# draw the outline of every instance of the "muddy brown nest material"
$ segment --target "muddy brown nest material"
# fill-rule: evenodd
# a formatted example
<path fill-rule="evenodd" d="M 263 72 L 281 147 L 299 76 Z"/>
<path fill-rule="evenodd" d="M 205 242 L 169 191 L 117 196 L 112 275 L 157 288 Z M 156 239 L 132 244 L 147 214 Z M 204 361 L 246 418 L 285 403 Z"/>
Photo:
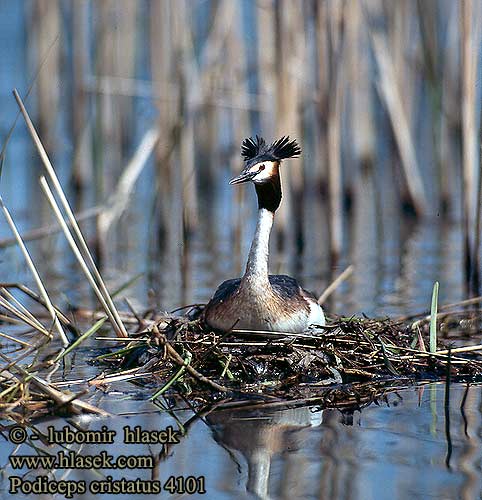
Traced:
<path fill-rule="evenodd" d="M 445 354 L 430 354 L 423 350 L 429 342 L 423 328 L 412 328 L 412 324 L 383 319 L 333 317 L 325 328 L 304 335 L 273 333 L 268 336 L 243 332 L 234 332 L 222 335 L 206 328 L 199 319 L 193 321 L 180 317 L 153 326 L 141 334 L 128 354 L 120 357 L 122 366 L 142 366 L 148 364 L 149 370 L 155 373 L 161 383 L 184 390 L 254 393 L 290 398 L 326 387 L 355 382 L 373 382 L 396 378 L 415 380 L 438 379 L 445 378 L 449 363 L 452 380 L 475 380 L 482 375 L 482 364 L 476 357 L 465 354 Z M 438 349 L 447 349 L 446 345 L 439 343 Z"/>

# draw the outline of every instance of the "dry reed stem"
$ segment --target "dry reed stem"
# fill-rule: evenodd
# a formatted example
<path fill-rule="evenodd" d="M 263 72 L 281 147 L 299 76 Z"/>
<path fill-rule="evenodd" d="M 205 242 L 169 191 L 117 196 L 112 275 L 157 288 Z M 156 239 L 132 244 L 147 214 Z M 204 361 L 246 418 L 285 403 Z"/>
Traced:
<path fill-rule="evenodd" d="M 358 163 L 374 162 L 376 155 L 374 121 L 375 110 L 372 94 L 372 83 L 370 79 L 371 67 L 370 53 L 365 49 L 369 41 L 366 27 L 363 23 L 363 15 L 361 2 L 355 0 L 350 2 L 346 15 L 347 21 L 347 51 L 350 58 L 347 70 L 350 80 L 358 82 L 350 90 L 352 98 L 352 118 L 353 149 Z"/>
<path fill-rule="evenodd" d="M 61 407 L 66 407 L 72 411 L 72 413 L 89 413 L 98 415 L 104 417 L 108 417 L 112 416 L 108 412 L 88 403 L 78 399 L 79 395 L 67 395 L 56 389 L 39 377 L 34 375 L 31 379 L 32 383 L 55 401 Z"/>
<path fill-rule="evenodd" d="M 58 233 L 62 229 L 56 224 L 54 225 L 48 225 L 24 232 L 21 236 L 24 242 L 40 239 Z M 75 217 L 78 222 L 94 217 L 104 210 L 104 206 L 96 206 L 78 213 Z M 0 240 L 0 248 L 4 248 L 16 244 L 16 240 L 13 236 L 12 238 L 5 238 Z M 69 220 L 67 222 L 68 226 L 72 225 Z"/>
<path fill-rule="evenodd" d="M 33 300 L 40 304 L 44 307 L 46 307 L 45 303 L 39 295 L 34 292 L 26 286 L 20 283 L 16 283 L 0 282 L 0 286 L 3 288 L 15 288 L 22 292 Z M 64 315 L 60 309 L 53 305 L 53 306 L 56 311 L 58 317 L 61 322 L 67 325 L 71 325 L 70 320 Z"/>
<path fill-rule="evenodd" d="M 184 223 L 188 231 L 196 227 L 199 221 L 198 214 L 199 206 L 196 177 L 197 179 L 195 149 L 195 114 L 196 96 L 198 89 L 197 84 L 200 80 L 199 72 L 195 55 L 195 49 L 190 30 L 182 28 L 182 24 L 191 22 L 188 5 L 188 0 L 178 1 L 178 14 L 181 19 L 180 34 L 180 42 L 182 54 L 182 63 L 181 68 L 185 97 L 183 105 L 184 125 L 180 135 L 180 153 L 181 173 L 183 189 L 182 191 Z"/>
<path fill-rule="evenodd" d="M 105 238 L 107 232 L 113 223 L 118 220 L 127 207 L 135 184 L 139 176 L 146 165 L 149 157 L 153 151 L 159 139 L 159 131 L 157 126 L 150 129 L 146 132 L 133 156 L 122 173 L 114 193 L 112 194 L 108 203 L 108 207 L 100 213 L 98 225 L 101 235 Z"/>
<path fill-rule="evenodd" d="M 37 285 L 52 319 L 54 326 L 58 333 L 65 347 L 69 343 L 64 331 L 60 323 L 55 309 L 52 304 L 38 272 L 23 241 L 11 216 L 1 197 L 0 198 L 0 205 L 3 211 L 8 224 L 9 225 L 17 240 L 19 246 Z"/>
<path fill-rule="evenodd" d="M 109 413 L 90 404 L 77 399 L 80 395 L 72 394 L 66 394 L 56 389 L 49 383 L 34 373 L 28 371 L 19 365 L 19 362 L 27 357 L 33 352 L 37 351 L 40 346 L 32 346 L 24 352 L 15 360 L 10 360 L 7 356 L 0 352 L 0 358 L 8 363 L 0 369 L 3 380 L 13 384 L 0 393 L 0 400 L 10 392 L 18 388 L 23 388 L 28 390 L 28 384 L 35 386 L 38 390 L 56 403 L 60 407 L 66 407 L 72 414 L 91 413 L 106 417 L 111 415 Z M 16 403 L 23 403 L 21 397 Z"/>
<path fill-rule="evenodd" d="M 326 300 L 338 287 L 341 283 L 351 276 L 352 272 L 353 272 L 354 266 L 350 265 L 325 289 L 318 299 L 318 304 L 322 305 Z"/>
<path fill-rule="evenodd" d="M 89 283 L 93 289 L 103 308 L 109 318 L 113 327 L 115 328 L 116 322 L 111 310 L 104 298 L 84 260 L 80 251 L 63 217 L 52 192 L 44 176 L 40 177 L 40 184 L 51 207 L 54 212 L 56 218 L 59 223 L 70 246 Z"/>
<path fill-rule="evenodd" d="M 19 325 L 24 325 L 24 322 L 17 319 L 15 319 L 9 316 L 4 314 L 0 314 L 0 320 L 1 320 L 10 324 Z"/>
<path fill-rule="evenodd" d="M 25 120 L 27 127 L 42 160 L 42 162 L 47 171 L 69 219 L 83 251 L 98 283 L 103 296 L 108 305 L 115 320 L 113 326 L 118 336 L 127 337 L 127 332 L 120 318 L 113 302 L 93 259 L 72 211 L 53 167 L 32 122 L 16 89 L 13 90 L 14 96 Z"/>
<path fill-rule="evenodd" d="M 473 272 L 471 277 L 471 281 L 473 285 L 473 289 L 472 292 L 480 293 L 480 252 L 479 254 L 482 226 L 482 139 L 479 150 L 479 161 L 478 182 L 476 200 L 476 215 L 474 227 L 475 234 L 474 237 L 473 253 L 475 262 L 473 268 Z M 480 124 L 482 132 L 482 106 L 481 108 Z"/>
<path fill-rule="evenodd" d="M 53 400 L 60 407 L 67 407 L 73 414 L 90 413 L 104 417 L 112 416 L 107 412 L 94 406 L 78 399 L 78 395 L 72 394 L 65 394 L 55 388 L 50 384 L 36 375 L 32 375 L 22 368 L 18 366 L 14 367 L 21 372 L 34 386 Z M 14 375 L 21 384 L 23 380 Z"/>
<path fill-rule="evenodd" d="M 18 343 L 23 346 L 26 347 L 32 347 L 32 344 L 29 343 L 21 340 L 2 332 L 0 332 L 0 336 L 16 343 Z"/>
<path fill-rule="evenodd" d="M 0 287 L 0 294 L 4 295 L 8 301 L 9 300 L 26 316 L 40 328 L 45 328 L 33 315 L 27 308 L 23 306 L 23 304 L 12 295 L 6 288 Z"/>
<path fill-rule="evenodd" d="M 35 36 L 29 48 L 33 53 L 48 54 L 43 71 L 38 72 L 36 84 L 39 127 L 44 136 L 44 140 L 50 149 L 55 140 L 54 136 L 55 126 L 58 111 L 61 85 L 60 80 L 61 55 L 62 47 L 60 43 L 52 43 L 52 35 L 57 39 L 60 32 L 62 19 L 59 0 L 34 0 L 33 5 L 33 11 L 32 22 L 28 30 Z"/>
<path fill-rule="evenodd" d="M 255 3 L 256 7 L 256 15 L 257 21 L 256 26 L 259 43 L 257 45 L 257 55 L 258 63 L 257 72 L 261 93 L 257 98 L 258 108 L 264 112 L 260 115 L 261 129 L 266 136 L 270 137 L 274 137 L 277 131 L 275 130 L 276 124 L 276 71 L 275 54 L 276 48 L 275 29 L 269 29 L 275 25 L 275 21 L 274 2 L 270 1 L 262 3 L 258 1 Z"/>
<path fill-rule="evenodd" d="M 473 18 L 475 7 L 473 0 L 465 0 L 460 3 L 461 63 L 462 109 L 462 154 L 463 176 L 463 208 L 466 266 L 466 278 L 471 289 L 474 280 L 478 285 L 479 265 L 478 250 L 475 245 L 477 227 L 476 223 L 477 213 L 479 209 L 477 201 L 479 178 L 482 174 L 478 169 L 477 154 L 476 100 L 477 96 L 477 75 L 476 68 L 478 53 L 476 48 L 478 40 L 473 28 Z"/>
<path fill-rule="evenodd" d="M 346 7 L 339 3 L 328 4 L 332 10 L 329 19 L 330 43 L 333 51 L 331 69 L 332 73 L 330 83 L 332 90 L 328 103 L 327 143 L 329 204 L 330 214 L 330 250 L 332 259 L 338 259 L 342 249 L 343 227 L 343 195 L 341 154 L 342 112 L 345 95 L 345 83 L 346 73 L 344 61 L 346 48 L 345 35 L 340 27 L 344 22 Z"/>
<path fill-rule="evenodd" d="M 147 371 L 142 367 L 123 371 L 120 373 L 100 376 L 94 379 L 89 381 L 88 384 L 94 386 L 101 386 L 106 384 L 110 384 L 116 382 L 121 382 L 145 378 L 149 378 L 161 371 Z"/>
<path fill-rule="evenodd" d="M 402 102 L 400 90 L 394 73 L 394 69 L 391 60 L 390 55 L 380 34 L 370 31 L 374 51 L 379 68 L 380 78 L 377 84 L 380 93 L 386 105 L 391 122 L 393 131 L 398 145 L 400 155 L 404 169 L 406 182 L 416 210 L 421 215 L 425 214 L 428 209 L 425 196 L 425 191 L 416 158 L 415 149 L 411 135 L 409 124 Z"/>
<path fill-rule="evenodd" d="M 0 293 L 7 301 L 11 301 L 11 304 L 20 311 L 39 327 L 42 328 L 43 326 L 33 315 L 27 308 L 23 306 L 23 304 L 19 301 L 5 288 L 0 287 Z"/>
<path fill-rule="evenodd" d="M 45 335 L 45 336 L 50 337 L 49 333 L 44 326 L 40 324 L 37 320 L 33 321 L 30 317 L 26 315 L 14 306 L 8 302 L 4 297 L 0 297 L 0 305 L 4 307 L 8 311 L 15 316 L 24 323 L 30 326 Z"/>

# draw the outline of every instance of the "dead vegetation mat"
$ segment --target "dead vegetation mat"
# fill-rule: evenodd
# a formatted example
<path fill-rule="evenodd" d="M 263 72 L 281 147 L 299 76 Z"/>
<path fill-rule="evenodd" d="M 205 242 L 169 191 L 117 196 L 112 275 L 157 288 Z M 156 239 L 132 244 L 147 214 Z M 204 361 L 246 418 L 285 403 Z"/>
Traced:
<path fill-rule="evenodd" d="M 332 404 L 343 405 L 344 401 L 364 400 L 368 396 L 374 398 L 388 386 L 404 385 L 407 381 L 440 380 L 450 377 L 452 381 L 478 382 L 482 379 L 482 364 L 476 352 L 458 353 L 451 341 L 439 341 L 436 353 L 429 353 L 425 346 L 429 345 L 428 326 L 423 321 L 409 322 L 361 317 L 331 317 L 326 326 L 304 334 L 271 333 L 267 334 L 238 331 L 222 334 L 207 329 L 200 318 L 194 320 L 187 317 L 170 317 L 155 323 L 135 336 L 127 347 L 114 352 L 106 360 L 117 365 L 117 369 L 128 369 L 136 367 L 155 376 L 160 388 L 158 395 L 167 393 L 173 390 L 192 397 L 213 398 L 216 393 L 238 393 L 238 397 L 253 395 L 289 400 L 332 395 Z"/>
<path fill-rule="evenodd" d="M 310 404 L 350 411 L 384 399 L 388 394 L 416 383 L 442 380 L 473 383 L 482 382 L 482 362 L 480 356 L 481 309 L 439 314 L 439 340 L 436 353 L 429 353 L 429 317 L 422 315 L 401 320 L 330 316 L 326 326 L 303 334 L 272 332 L 265 334 L 234 330 L 228 333 L 215 332 L 205 326 L 202 320 L 202 309 L 198 308 L 182 316 L 167 314 L 153 316 L 152 312 L 140 316 L 134 313 L 124 315 L 123 320 L 132 332 L 128 338 L 108 338 L 120 347 L 106 347 L 105 337 L 96 338 L 94 346 L 103 343 L 103 354 L 90 361 L 100 366 L 100 374 L 74 387 L 75 393 L 63 390 L 48 381 L 60 364 L 47 355 L 53 347 L 46 338 L 40 348 L 29 337 L 30 347 L 1 355 L 4 365 L 0 379 L 0 416 L 18 422 L 32 421 L 47 415 L 73 415 L 81 413 L 106 414 L 103 410 L 83 401 L 90 395 L 115 383 L 131 383 L 141 385 L 153 401 L 171 401 L 174 406 L 181 400 L 194 408 L 206 407 L 229 408 L 248 405 L 289 406 Z M 90 311 L 80 315 L 90 324 L 102 314 Z M 28 356 L 43 353 L 36 361 Z"/>

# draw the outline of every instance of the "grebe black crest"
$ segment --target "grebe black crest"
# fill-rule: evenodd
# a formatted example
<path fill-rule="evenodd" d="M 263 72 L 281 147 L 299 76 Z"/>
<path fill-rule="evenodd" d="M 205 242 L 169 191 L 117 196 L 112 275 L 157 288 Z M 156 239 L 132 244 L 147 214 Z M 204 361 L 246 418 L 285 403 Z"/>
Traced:
<path fill-rule="evenodd" d="M 241 174 L 230 181 L 230 184 L 238 184 L 250 181 L 254 183 L 258 200 L 258 220 L 244 275 L 238 279 L 227 280 L 220 285 L 204 310 L 204 320 L 212 328 L 224 331 L 234 328 L 238 329 L 289 332 L 301 333 L 312 325 L 325 325 L 325 319 L 323 311 L 313 295 L 302 288 L 295 279 L 284 275 L 268 275 L 268 262 L 269 238 L 274 219 L 274 215 L 281 202 L 282 194 L 279 168 L 282 160 L 300 156 L 301 150 L 295 139 L 291 140 L 286 136 L 268 145 L 262 137 L 248 138 L 243 141 L 241 152 L 245 162 L 245 167 Z"/>

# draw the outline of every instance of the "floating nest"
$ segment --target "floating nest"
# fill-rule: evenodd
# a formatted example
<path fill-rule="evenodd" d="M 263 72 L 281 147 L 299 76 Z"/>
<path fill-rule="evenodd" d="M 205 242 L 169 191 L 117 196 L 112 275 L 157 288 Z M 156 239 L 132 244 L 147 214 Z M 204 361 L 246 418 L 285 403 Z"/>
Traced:
<path fill-rule="evenodd" d="M 164 395 L 173 391 L 187 395 L 193 400 L 200 398 L 207 402 L 229 394 L 231 399 L 258 398 L 282 400 L 322 400 L 330 405 L 338 406 L 368 399 L 372 400 L 388 388 L 394 388 L 411 383 L 429 380 L 480 381 L 482 373 L 482 363 L 471 348 L 455 348 L 451 340 L 439 341 L 436 353 L 428 353 L 428 318 L 410 321 L 356 317 L 346 318 L 332 316 L 325 327 L 302 334 L 275 332 L 257 333 L 234 330 L 226 334 L 214 332 L 203 324 L 199 310 L 182 317 L 167 317 L 137 334 L 126 347 L 103 358 L 123 369 L 139 368 L 140 373 L 150 373 L 155 376 L 160 387 L 155 396 Z M 448 315 L 446 324 L 455 318 Z"/>
<path fill-rule="evenodd" d="M 418 315 L 397 320 L 330 316 L 326 326 L 301 334 L 277 332 L 254 332 L 234 330 L 227 333 L 214 332 L 202 322 L 202 307 L 195 307 L 182 316 L 170 314 L 156 315 L 155 311 L 148 311 L 144 314 L 122 313 L 122 320 L 132 332 L 129 337 L 107 338 L 121 346 L 95 358 L 94 363 L 102 363 L 102 372 L 96 378 L 78 382 L 76 394 L 59 388 L 69 384 L 50 382 L 62 359 L 101 327 L 106 318 L 103 313 L 77 309 L 74 314 L 77 320 L 85 319 L 91 326 L 95 318 L 99 320 L 83 335 L 76 333 L 67 317 L 58 311 L 61 320 L 77 339 L 66 351 L 50 345 L 52 338 L 42 334 L 40 320 L 47 320 L 38 313 L 36 323 L 27 318 L 39 330 L 23 340 L 7 336 L 21 346 L 0 354 L 5 366 L 0 374 L 0 417 L 19 422 L 32 421 L 47 414 L 64 415 L 87 413 L 106 415 L 105 411 L 83 401 L 94 387 L 102 388 L 118 381 L 142 384 L 153 400 L 160 401 L 160 397 L 177 405 L 181 398 L 188 406 L 218 408 L 257 404 L 275 406 L 316 404 L 322 407 L 353 410 L 385 398 L 388 393 L 415 383 L 438 380 L 476 382 L 482 381 L 481 343 L 474 345 L 481 336 L 481 310 L 465 308 L 482 302 L 482 297 L 443 307 L 437 316 L 438 341 L 435 352 L 428 352 L 430 316 Z M 29 296 L 42 303 L 31 291 L 22 289 Z M 105 362 L 110 368 L 106 374 Z M 4 314 L 4 321 L 11 320 Z"/>

